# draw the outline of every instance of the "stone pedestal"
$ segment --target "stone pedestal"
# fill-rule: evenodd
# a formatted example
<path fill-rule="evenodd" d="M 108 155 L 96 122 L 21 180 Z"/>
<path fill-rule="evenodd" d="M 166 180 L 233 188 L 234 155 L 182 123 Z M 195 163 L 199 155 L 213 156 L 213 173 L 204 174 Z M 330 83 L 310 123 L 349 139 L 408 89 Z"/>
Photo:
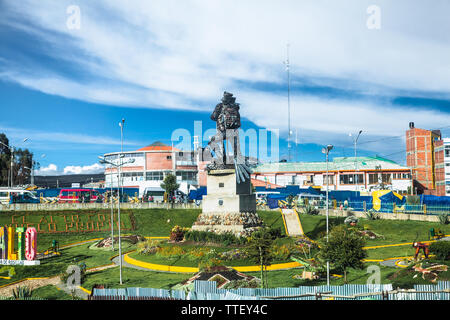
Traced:
<path fill-rule="evenodd" d="M 193 230 L 210 231 L 218 233 L 231 232 L 239 236 L 245 236 L 252 232 L 255 228 L 261 226 L 262 222 L 256 212 L 256 195 L 252 194 L 251 183 L 249 179 L 238 184 L 236 181 L 236 174 L 234 169 L 226 169 L 222 170 L 212 170 L 208 173 L 207 180 L 207 195 L 203 196 L 202 205 L 202 211 L 192 228 Z"/>

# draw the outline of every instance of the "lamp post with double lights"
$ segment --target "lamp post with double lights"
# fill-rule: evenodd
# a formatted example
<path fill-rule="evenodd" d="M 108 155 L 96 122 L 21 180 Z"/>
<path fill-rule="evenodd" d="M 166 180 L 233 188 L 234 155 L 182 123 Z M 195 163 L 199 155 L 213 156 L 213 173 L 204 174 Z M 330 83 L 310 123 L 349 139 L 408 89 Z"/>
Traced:
<path fill-rule="evenodd" d="M 135 159 L 132 158 L 125 162 L 122 161 L 123 156 L 122 152 L 119 157 L 119 164 L 116 164 L 112 162 L 108 161 L 103 157 L 99 157 L 100 161 L 99 160 L 100 164 L 108 164 L 115 167 L 118 172 L 118 189 L 119 193 L 118 210 L 118 224 L 119 252 L 119 259 L 120 279 L 120 284 L 122 284 L 122 262 L 121 237 L 121 232 L 120 209 L 120 204 L 121 196 L 120 198 L 121 176 L 121 167 L 126 164 L 134 163 Z M 113 241 L 114 241 L 113 232 L 113 224 L 111 224 L 112 240 Z M 113 220 L 113 214 L 112 216 L 112 222 Z M 112 183 L 112 178 L 111 180 L 111 185 Z"/>
<path fill-rule="evenodd" d="M 329 194 L 328 196 L 329 188 L 329 178 L 328 173 L 329 169 L 328 166 L 329 160 L 328 162 L 329 157 L 329 153 L 332 149 L 333 147 L 332 145 L 328 145 L 322 149 L 322 154 L 323 152 L 326 156 L 326 206 L 326 238 L 328 243 L 329 223 Z M 329 287 L 330 283 L 330 282 L 329 261 L 327 261 L 327 284 Z"/>

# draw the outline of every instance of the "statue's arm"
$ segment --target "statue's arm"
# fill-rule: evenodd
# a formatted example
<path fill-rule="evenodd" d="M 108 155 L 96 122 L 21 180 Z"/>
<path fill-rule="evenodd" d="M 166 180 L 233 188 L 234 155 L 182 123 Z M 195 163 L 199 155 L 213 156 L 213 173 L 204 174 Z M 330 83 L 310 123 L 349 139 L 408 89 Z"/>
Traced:
<path fill-rule="evenodd" d="M 212 121 L 217 121 L 218 118 L 220 114 L 222 105 L 221 104 L 217 104 L 214 111 L 213 112 L 210 117 Z"/>

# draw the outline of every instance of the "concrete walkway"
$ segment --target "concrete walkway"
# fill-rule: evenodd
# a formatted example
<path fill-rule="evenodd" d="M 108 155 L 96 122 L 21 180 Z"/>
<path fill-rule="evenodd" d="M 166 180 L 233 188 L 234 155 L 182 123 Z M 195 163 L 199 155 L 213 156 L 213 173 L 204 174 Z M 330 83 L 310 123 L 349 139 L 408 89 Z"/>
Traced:
<path fill-rule="evenodd" d="M 302 236 L 304 235 L 303 230 L 301 225 L 297 214 L 294 209 L 281 209 L 282 214 L 283 214 L 286 227 L 287 230 L 286 230 L 289 236 Z"/>

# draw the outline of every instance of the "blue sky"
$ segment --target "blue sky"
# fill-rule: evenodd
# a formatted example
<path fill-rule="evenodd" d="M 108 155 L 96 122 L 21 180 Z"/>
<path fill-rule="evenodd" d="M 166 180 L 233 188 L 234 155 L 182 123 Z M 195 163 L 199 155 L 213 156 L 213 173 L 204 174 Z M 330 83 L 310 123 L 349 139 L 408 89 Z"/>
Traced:
<path fill-rule="evenodd" d="M 280 139 L 279 159 L 287 157 L 287 86 L 285 66 L 287 42 L 289 43 L 291 82 L 291 122 L 294 144 L 292 155 L 299 161 L 323 161 L 322 145 L 333 144 L 332 156 L 353 156 L 353 143 L 349 133 L 363 132 L 358 142 L 358 155 L 383 156 L 403 164 L 405 160 L 404 134 L 412 120 L 420 128 L 441 130 L 446 137 L 450 136 L 450 25 L 447 15 L 450 5 L 447 1 L 434 1 L 432 7 L 421 1 L 373 1 L 356 0 L 328 1 L 209 1 L 203 0 L 151 2 L 145 1 L 25 1 L 2 0 L 0 4 L 0 132 L 4 132 L 15 146 L 29 148 L 41 164 L 40 174 L 102 172 L 97 157 L 101 154 L 120 150 L 120 119 L 126 118 L 124 150 L 135 150 L 158 140 L 170 144 L 175 129 L 186 129 L 194 135 L 194 121 L 202 121 L 204 131 L 215 127 L 209 116 L 224 90 L 233 92 L 241 104 L 242 128 L 278 130 Z M 375 16 L 368 8 L 375 3 L 378 9 L 379 29 L 369 29 L 368 21 Z"/>

